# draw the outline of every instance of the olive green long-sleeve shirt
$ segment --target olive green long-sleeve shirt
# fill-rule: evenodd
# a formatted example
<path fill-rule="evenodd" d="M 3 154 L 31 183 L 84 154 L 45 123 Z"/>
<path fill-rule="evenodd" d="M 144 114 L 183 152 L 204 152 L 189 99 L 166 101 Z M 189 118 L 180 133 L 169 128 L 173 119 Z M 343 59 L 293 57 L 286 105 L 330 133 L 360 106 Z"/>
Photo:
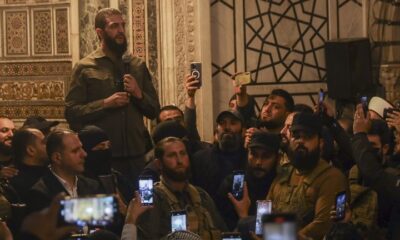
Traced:
<path fill-rule="evenodd" d="M 95 125 L 105 130 L 112 143 L 113 157 L 135 157 L 144 154 L 146 142 L 146 130 L 143 119 L 143 115 L 150 119 L 154 119 L 158 114 L 160 106 L 157 94 L 155 88 L 153 87 L 150 74 L 145 64 L 141 59 L 132 56 L 130 62 L 124 63 L 121 58 L 115 62 L 109 57 L 100 48 L 78 62 L 73 70 L 71 86 L 66 98 L 66 109 L 65 116 L 69 124 L 73 127 L 78 128 L 90 124 Z M 118 91 L 118 81 L 122 81 L 122 77 L 127 71 L 135 78 L 142 92 L 143 98 L 139 99 L 132 96 L 129 104 L 123 107 L 108 109 L 103 108 L 103 100 Z"/>
<path fill-rule="evenodd" d="M 292 167 L 288 165 L 284 167 L 271 186 L 267 199 L 272 200 L 273 212 L 288 212 L 297 214 L 299 234 L 316 240 L 322 239 L 329 230 L 333 223 L 330 217 L 330 212 L 335 203 L 335 197 L 338 192 L 346 191 L 348 200 L 350 197 L 349 186 L 346 177 L 337 169 L 329 165 L 326 161 L 321 159 L 313 170 L 306 174 L 299 174 Z"/>

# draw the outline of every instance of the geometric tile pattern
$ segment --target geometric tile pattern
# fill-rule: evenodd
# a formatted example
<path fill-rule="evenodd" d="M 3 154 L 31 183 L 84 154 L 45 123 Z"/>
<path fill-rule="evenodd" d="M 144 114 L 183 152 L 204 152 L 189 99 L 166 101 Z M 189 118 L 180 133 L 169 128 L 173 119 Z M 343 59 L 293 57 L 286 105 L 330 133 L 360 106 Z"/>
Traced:
<path fill-rule="evenodd" d="M 52 33 L 51 26 L 52 20 L 51 11 L 50 9 L 48 10 L 37 10 L 33 12 L 33 28 L 34 34 L 33 32 L 34 40 L 34 53 L 37 54 L 51 54 L 52 52 Z"/>
<path fill-rule="evenodd" d="M 56 49 L 58 54 L 68 54 L 69 52 L 69 34 L 68 13 L 68 9 L 64 8 L 66 9 L 56 9 L 55 11 L 55 15 L 56 21 L 55 19 L 56 27 Z"/>
<path fill-rule="evenodd" d="M 27 19 L 27 11 L 17 11 L 15 12 L 5 12 L 6 19 L 5 23 L 6 49 L 7 55 L 28 55 L 28 42 Z"/>
<path fill-rule="evenodd" d="M 28 76 L 70 76 L 72 70 L 72 66 L 71 62 L 35 62 L 31 63 L 0 63 L 0 77 Z"/>
<path fill-rule="evenodd" d="M 287 82 L 297 83 L 304 82 L 319 82 L 326 79 L 326 73 L 324 63 L 324 44 L 328 37 L 328 0 L 311 0 L 309 1 L 271 1 L 267 2 L 263 1 L 258 2 L 259 8 L 253 9 L 248 9 L 244 4 L 245 12 L 244 20 L 245 24 L 245 34 L 244 38 L 246 51 L 245 59 L 246 63 L 246 70 L 252 72 L 253 79 L 256 83 L 263 84 Z M 316 7 L 317 1 L 320 6 Z"/>
<path fill-rule="evenodd" d="M 64 81 L 60 81 L 48 80 L 49 81 L 41 80 L 37 80 L 35 81 L 2 81 L 0 84 L 0 100 L 3 104 L 7 101 L 33 101 L 42 100 L 63 101 L 64 97 Z"/>

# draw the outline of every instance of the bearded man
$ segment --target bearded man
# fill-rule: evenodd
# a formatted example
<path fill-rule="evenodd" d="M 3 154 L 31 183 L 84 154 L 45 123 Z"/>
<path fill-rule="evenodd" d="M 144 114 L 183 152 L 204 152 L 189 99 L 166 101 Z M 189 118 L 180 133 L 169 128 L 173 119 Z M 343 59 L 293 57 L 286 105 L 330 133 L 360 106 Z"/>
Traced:
<path fill-rule="evenodd" d="M 18 174 L 18 170 L 13 166 L 12 165 L 12 139 L 14 134 L 15 128 L 14 122 L 10 119 L 6 117 L 0 117 L 0 172 L 0 178 L 4 178 L 8 179 L 13 177 L 17 175 Z"/>
<path fill-rule="evenodd" d="M 112 153 L 112 167 L 122 173 L 133 182 L 136 182 L 137 177 L 144 167 L 144 156 L 146 149 L 146 138 L 148 134 L 143 121 L 143 115 L 152 120 L 157 117 L 160 107 L 157 94 L 152 84 L 151 77 L 144 61 L 127 53 L 127 42 L 125 34 L 125 22 L 119 9 L 105 8 L 97 13 L 95 21 L 95 29 L 100 41 L 100 47 L 89 55 L 78 62 L 73 70 L 71 86 L 66 98 L 66 109 L 65 116 L 71 127 L 76 131 L 87 125 L 94 125 L 104 130 L 113 144 Z"/>
<path fill-rule="evenodd" d="M 228 110 L 227 111 L 223 111 L 217 116 L 216 123 L 217 121 L 216 136 L 217 140 L 213 147 L 202 150 L 194 154 L 192 161 L 193 184 L 201 187 L 206 190 L 216 202 L 217 196 L 217 192 L 223 180 L 235 170 L 245 170 L 247 159 L 247 154 L 243 146 L 243 139 L 245 130 L 243 117 L 237 110 Z"/>
<path fill-rule="evenodd" d="M 287 152 L 290 164 L 283 167 L 279 174 L 275 179 L 268 194 L 267 199 L 272 200 L 272 204 L 273 212 L 291 212 L 297 215 L 299 234 L 299 239 L 322 239 L 332 226 L 332 222 L 330 218 L 330 211 L 335 202 L 335 197 L 338 192 L 346 191 L 349 194 L 349 187 L 346 177 L 337 169 L 331 166 L 324 160 L 320 158 L 320 154 L 323 144 L 323 140 L 321 137 L 322 124 L 317 116 L 307 113 L 297 113 L 293 118 L 292 124 L 290 128 L 290 136 L 288 150 Z"/>
<path fill-rule="evenodd" d="M 157 143 L 155 151 L 156 162 L 161 170 L 161 181 L 154 186 L 154 207 L 138 218 L 138 239 L 161 239 L 171 232 L 171 211 L 186 211 L 187 218 L 187 230 L 196 233 L 203 239 L 207 239 L 214 240 L 221 239 L 221 232 L 226 231 L 226 227 L 213 202 L 209 195 L 202 189 L 189 184 L 188 181 L 190 174 L 190 166 L 189 157 L 185 145 L 181 139 L 173 137 L 167 137 Z"/>

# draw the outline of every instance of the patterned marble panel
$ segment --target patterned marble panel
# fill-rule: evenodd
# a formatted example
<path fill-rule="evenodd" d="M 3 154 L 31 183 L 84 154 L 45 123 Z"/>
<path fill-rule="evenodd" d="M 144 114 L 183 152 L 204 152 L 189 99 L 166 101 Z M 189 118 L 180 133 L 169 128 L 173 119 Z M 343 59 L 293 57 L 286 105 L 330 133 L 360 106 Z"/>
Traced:
<path fill-rule="evenodd" d="M 130 10 L 129 7 L 129 2 L 132 0 L 119 0 L 118 7 L 118 8 L 121 12 L 126 22 L 125 27 L 125 34 L 127 39 L 129 40 L 130 38 L 130 32 L 127 30 L 131 28 L 130 22 L 128 20 L 129 16 L 128 14 Z"/>
<path fill-rule="evenodd" d="M 69 76 L 72 70 L 72 66 L 71 62 L 42 62 L 38 63 L 0 63 L 0 77 L 28 76 Z"/>
<path fill-rule="evenodd" d="M 69 52 L 69 34 L 68 13 L 68 9 L 56 9 L 55 12 L 55 17 L 56 31 L 55 29 L 56 37 L 56 50 L 57 54 L 68 54 Z"/>
<path fill-rule="evenodd" d="M 94 26 L 95 16 L 98 10 L 102 8 L 110 7 L 109 0 L 86 0 L 84 1 L 79 1 L 79 7 L 80 29 L 80 57 L 82 58 L 84 57 L 96 49 L 99 45 L 98 37 L 95 31 Z"/>
<path fill-rule="evenodd" d="M 47 10 L 34 10 L 33 13 L 33 35 L 34 53 L 37 54 L 51 54 L 52 52 L 52 19 L 51 10 L 49 9 Z"/>
<path fill-rule="evenodd" d="M 6 47 L 5 47 L 7 55 L 16 55 L 14 56 L 23 55 L 28 55 L 28 34 L 27 19 L 28 21 L 27 11 L 14 11 L 12 12 L 5 12 L 5 35 Z"/>
<path fill-rule="evenodd" d="M 37 81 L 2 81 L 0 84 L 0 100 L 4 102 L 7 101 L 23 101 L 46 100 L 50 100 L 63 101 L 64 97 L 64 81 L 49 81 L 39 80 Z"/>
<path fill-rule="evenodd" d="M 158 55 L 159 57 L 158 48 L 158 43 L 157 14 L 157 5 L 156 1 L 147 1 L 147 16 L 148 38 L 147 45 L 149 57 L 148 58 L 148 67 L 153 77 L 153 84 L 157 91 L 159 91 L 158 81 L 159 77 L 159 72 L 158 68 L 159 64 L 159 60 Z"/>
<path fill-rule="evenodd" d="M 145 5 L 144 0 L 132 0 L 132 18 L 133 40 L 133 54 L 137 56 L 145 59 L 146 57 L 146 51 L 145 24 Z"/>
<path fill-rule="evenodd" d="M 362 37 L 364 36 L 363 29 L 363 15 L 362 17 L 363 11 L 362 0 L 337 0 L 338 24 L 338 38 L 351 38 Z"/>
<path fill-rule="evenodd" d="M 38 106 L 26 104 L 27 105 L 7 105 L 1 104 L 0 107 L 0 115 L 5 116 L 7 116 L 12 119 L 24 119 L 29 116 L 34 115 L 39 115 L 44 117 L 47 119 L 62 119 L 64 118 L 64 114 L 65 108 L 62 102 L 57 105 L 42 105 Z"/>

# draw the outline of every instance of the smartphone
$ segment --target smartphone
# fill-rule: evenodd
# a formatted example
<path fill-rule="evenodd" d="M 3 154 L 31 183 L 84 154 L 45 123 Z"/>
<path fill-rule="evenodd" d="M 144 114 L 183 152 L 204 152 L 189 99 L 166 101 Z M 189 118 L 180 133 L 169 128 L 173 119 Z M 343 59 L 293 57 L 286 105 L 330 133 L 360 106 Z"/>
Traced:
<path fill-rule="evenodd" d="M 282 214 L 268 214 L 264 215 L 262 219 L 263 229 L 263 240 L 296 240 L 297 238 L 296 214 L 280 213 Z"/>
<path fill-rule="evenodd" d="M 343 220 L 345 216 L 345 212 L 346 198 L 346 193 L 344 190 L 343 192 L 339 192 L 336 196 L 335 201 L 336 219 L 338 221 Z"/>
<path fill-rule="evenodd" d="M 258 200 L 257 203 L 257 210 L 256 219 L 255 230 L 255 234 L 261 236 L 262 234 L 262 219 L 263 215 L 272 213 L 272 201 L 270 200 Z"/>
<path fill-rule="evenodd" d="M 141 197 L 141 201 L 142 205 L 153 205 L 153 180 L 151 176 L 139 176 L 139 193 Z"/>
<path fill-rule="evenodd" d="M 200 88 L 202 84 L 202 64 L 199 62 L 192 62 L 190 65 L 190 70 L 191 74 L 195 79 L 199 81 L 198 87 Z"/>
<path fill-rule="evenodd" d="M 400 110 L 400 109 L 390 108 L 385 108 L 383 114 L 383 118 L 386 120 L 388 117 L 388 113 L 390 113 L 399 112 Z"/>
<path fill-rule="evenodd" d="M 362 105 L 364 114 L 364 118 L 368 117 L 367 116 L 368 110 L 368 97 L 366 96 L 362 96 L 360 99 L 360 101 Z"/>
<path fill-rule="evenodd" d="M 223 232 L 222 235 L 222 240 L 242 240 L 241 236 L 239 232 Z"/>
<path fill-rule="evenodd" d="M 321 88 L 318 94 L 318 101 L 319 115 L 322 116 L 324 114 L 325 110 L 323 103 L 325 94 L 324 95 L 324 90 L 322 89 Z"/>
<path fill-rule="evenodd" d="M 242 72 L 244 73 L 237 74 L 235 77 L 235 85 L 238 86 L 247 85 L 251 83 L 251 73 L 249 72 Z"/>
<path fill-rule="evenodd" d="M 94 196 L 79 198 L 75 198 L 67 197 L 60 201 L 60 218 L 62 223 L 70 225 L 83 226 L 97 226 L 101 227 L 111 225 L 116 219 L 118 211 L 118 204 L 116 199 L 114 195 L 98 195 Z"/>
<path fill-rule="evenodd" d="M 325 96 L 323 89 L 320 89 L 318 96 L 318 103 L 321 105 L 323 103 L 324 99 L 324 94 Z"/>
<path fill-rule="evenodd" d="M 232 194 L 237 200 L 241 200 L 243 197 L 244 179 L 245 175 L 244 171 L 240 171 L 234 171 L 233 174 L 232 190 Z"/>
<path fill-rule="evenodd" d="M 171 232 L 180 231 L 186 231 L 187 229 L 187 220 L 186 211 L 175 211 L 171 212 Z"/>

